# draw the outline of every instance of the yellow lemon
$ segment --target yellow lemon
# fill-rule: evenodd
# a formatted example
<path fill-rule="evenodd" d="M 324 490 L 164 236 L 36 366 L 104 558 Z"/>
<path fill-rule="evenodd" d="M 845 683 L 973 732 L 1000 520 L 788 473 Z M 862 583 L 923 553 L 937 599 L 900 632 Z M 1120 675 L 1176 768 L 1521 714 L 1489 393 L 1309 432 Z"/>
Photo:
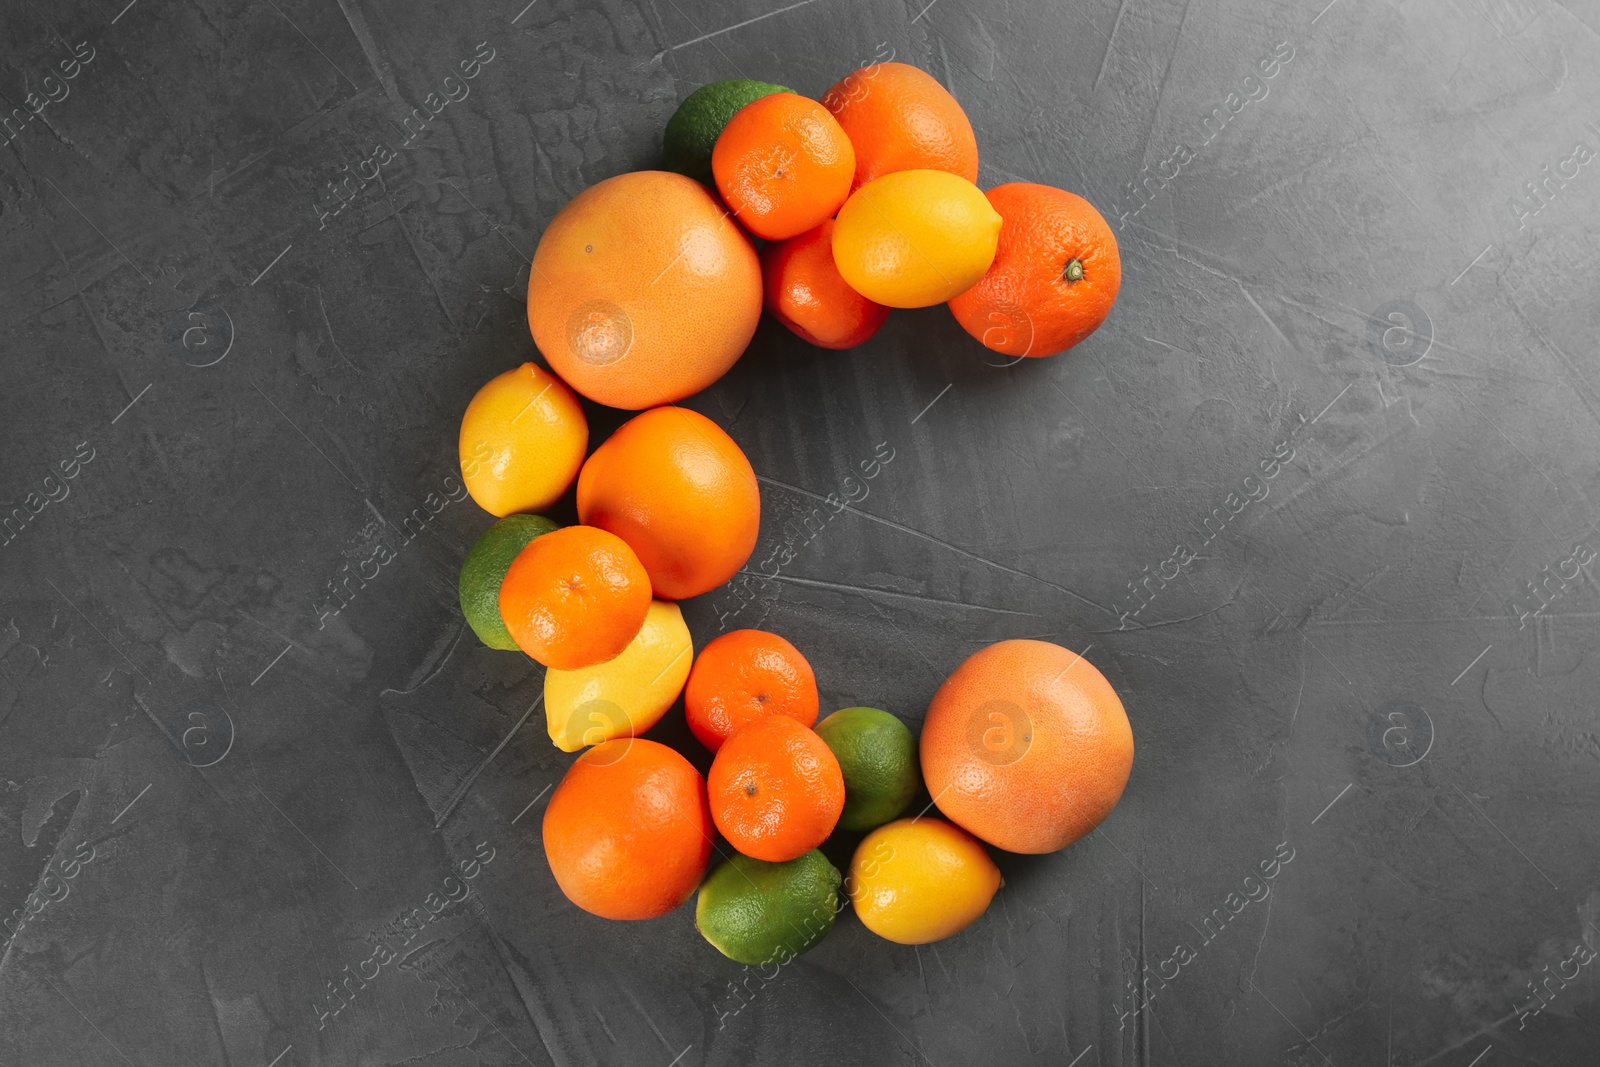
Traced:
<path fill-rule="evenodd" d="M 980 841 L 955 825 L 933 818 L 901 819 L 876 829 L 861 841 L 852 859 L 847 886 L 850 898 L 863 925 L 880 936 L 901 944 L 915 945 L 939 940 L 961 931 L 982 916 L 1002 882 L 1001 873 Z"/>
<path fill-rule="evenodd" d="M 489 380 L 473 397 L 463 417 L 459 439 L 459 455 L 464 484 L 475 502 L 496 517 L 544 510 L 560 498 L 574 481 L 586 454 L 588 437 L 587 420 L 573 392 L 554 375 L 529 362 Z"/>
<path fill-rule="evenodd" d="M 995 257 L 1002 220 L 981 191 L 967 179 L 939 170 L 910 170 L 891 173 L 861 186 L 838 211 L 831 246 L 836 267 L 849 285 L 867 299 L 897 308 L 925 307 L 947 301 L 976 284 L 988 270 Z"/>
<path fill-rule="evenodd" d="M 559 749 L 571 752 L 618 737 L 638 736 L 657 723 L 672 705 L 685 685 L 694 658 L 690 634 L 677 603 L 655 600 L 650 604 L 643 627 L 621 654 L 606 662 L 575 670 L 547 669 L 543 688 L 549 736 Z"/>

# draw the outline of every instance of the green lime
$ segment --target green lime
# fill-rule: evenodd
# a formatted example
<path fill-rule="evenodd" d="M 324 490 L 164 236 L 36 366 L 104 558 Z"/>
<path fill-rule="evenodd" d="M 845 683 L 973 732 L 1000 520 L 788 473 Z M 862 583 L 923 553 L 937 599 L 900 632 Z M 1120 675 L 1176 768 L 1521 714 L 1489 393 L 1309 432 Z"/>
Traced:
<path fill-rule="evenodd" d="M 898 718 L 883 710 L 867 707 L 853 707 L 834 712 L 816 725 L 815 730 L 837 758 L 844 776 L 846 800 L 837 828 L 848 831 L 868 831 L 891 821 L 903 813 L 922 786 L 916 739 Z"/>
<path fill-rule="evenodd" d="M 540 515 L 515 514 L 498 520 L 476 540 L 466 554 L 459 576 L 459 595 L 462 611 L 471 628 L 484 644 L 492 648 L 511 651 L 518 648 L 504 624 L 498 605 L 501 584 L 512 562 L 526 545 L 537 537 L 557 529 L 557 524 Z"/>
<path fill-rule="evenodd" d="M 727 123 L 737 111 L 754 100 L 775 93 L 793 91 L 780 85 L 742 78 L 713 82 L 699 88 L 684 99 L 665 127 L 663 142 L 663 158 L 667 169 L 689 176 L 707 184 L 712 184 L 711 155 L 716 141 Z"/>
<path fill-rule="evenodd" d="M 696 907 L 696 925 L 704 937 L 726 957 L 745 964 L 782 963 L 814 947 L 830 931 L 842 902 L 840 894 L 841 874 L 819 850 L 813 850 L 793 860 L 775 864 L 736 853 L 713 869 L 700 887 Z"/>

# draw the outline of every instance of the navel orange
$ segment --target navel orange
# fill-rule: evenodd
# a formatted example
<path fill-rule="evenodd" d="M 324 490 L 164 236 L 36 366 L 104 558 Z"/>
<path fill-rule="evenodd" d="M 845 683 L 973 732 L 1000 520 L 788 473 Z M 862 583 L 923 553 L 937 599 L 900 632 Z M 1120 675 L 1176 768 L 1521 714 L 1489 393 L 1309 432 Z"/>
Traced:
<path fill-rule="evenodd" d="M 590 748 L 573 763 L 551 796 L 543 821 L 543 841 L 548 862 L 559 887 L 571 901 L 590 913 L 612 919 L 648 919 L 670 912 L 693 894 L 707 866 L 712 848 L 712 826 L 704 779 L 685 758 L 667 746 L 646 739 L 621 738 Z"/>
<path fill-rule="evenodd" d="M 759 492 L 753 470 L 739 446 L 710 419 L 683 407 L 662 407 L 646 411 L 623 425 L 590 456 L 579 473 L 576 496 L 580 521 L 616 534 L 633 548 L 648 574 L 656 596 L 676 600 L 698 595 L 725 583 L 748 559 L 756 542 L 760 518 Z"/>
<path fill-rule="evenodd" d="M 856 170 L 851 190 L 885 175 L 901 170 L 942 169 L 976 183 L 978 172 L 978 151 L 972 125 L 958 102 L 934 77 L 916 67 L 894 61 L 866 66 L 850 73 L 823 96 L 821 103 L 834 115 L 856 149 Z"/>
<path fill-rule="evenodd" d="M 1119 801 L 1130 774 L 1134 749 L 1131 727 L 1117 694 L 1095 666 L 1062 646 L 1035 640 L 1007 640 L 986 647 L 965 660 L 937 690 L 925 718 L 919 744 L 925 784 L 940 810 L 956 824 L 998 848 L 1023 854 L 1057 851 L 1093 830 Z"/>
<path fill-rule="evenodd" d="M 762 290 L 759 262 L 754 247 L 712 192 L 689 177 L 660 170 L 619 175 L 587 188 L 557 213 L 538 242 L 529 276 L 528 317 L 534 341 L 555 371 L 575 390 L 598 403 L 625 409 L 641 409 L 678 400 L 704 389 L 723 375 L 743 353 L 759 321 Z"/>

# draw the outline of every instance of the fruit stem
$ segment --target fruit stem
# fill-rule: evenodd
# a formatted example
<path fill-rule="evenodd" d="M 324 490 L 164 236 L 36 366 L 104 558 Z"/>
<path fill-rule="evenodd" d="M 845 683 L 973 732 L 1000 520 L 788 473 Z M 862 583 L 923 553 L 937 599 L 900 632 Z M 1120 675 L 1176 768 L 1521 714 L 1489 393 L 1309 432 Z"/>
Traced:
<path fill-rule="evenodd" d="M 1084 275 L 1083 265 L 1080 259 L 1074 258 L 1067 264 L 1063 274 L 1064 279 L 1070 282 L 1078 281 L 1083 279 Z"/>

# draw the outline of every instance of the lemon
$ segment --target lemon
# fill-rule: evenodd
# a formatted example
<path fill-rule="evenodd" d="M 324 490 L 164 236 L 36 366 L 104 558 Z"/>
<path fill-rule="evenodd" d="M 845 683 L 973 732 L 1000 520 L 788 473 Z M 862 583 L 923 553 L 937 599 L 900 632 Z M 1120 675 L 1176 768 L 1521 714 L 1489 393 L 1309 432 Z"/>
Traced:
<path fill-rule="evenodd" d="M 696 906 L 696 927 L 708 941 L 728 958 L 746 964 L 783 963 L 815 946 L 830 931 L 841 905 L 839 871 L 816 849 L 787 862 L 766 862 L 735 853 L 712 870 L 700 888 Z"/>
<path fill-rule="evenodd" d="M 864 926 L 881 937 L 902 944 L 922 944 L 948 937 L 967 927 L 983 914 L 1002 883 L 1000 872 L 980 841 L 963 830 L 940 819 L 922 818 L 893 821 L 867 835 L 857 848 L 851 862 L 848 884 L 850 898 Z"/>
<path fill-rule="evenodd" d="M 861 186 L 838 211 L 831 246 L 836 267 L 847 283 L 865 298 L 891 307 L 912 308 L 944 303 L 979 282 L 995 258 L 1002 219 L 976 185 L 956 175 L 936 170 L 910 170 L 891 173 Z"/>
<path fill-rule="evenodd" d="M 626 649 L 615 658 L 593 666 L 574 670 L 548 669 L 545 676 L 544 699 L 549 737 L 560 750 L 571 752 L 621 736 L 638 736 L 657 723 L 682 692 L 694 658 L 690 634 L 677 603 L 655 600 L 649 607 L 643 626 Z"/>
<path fill-rule="evenodd" d="M 867 707 L 851 707 L 832 713 L 813 728 L 837 758 L 844 776 L 846 800 L 836 827 L 851 832 L 871 830 L 900 816 L 906 809 L 922 785 L 916 739 L 900 720 L 884 710 Z"/>
<path fill-rule="evenodd" d="M 497 517 L 546 509 L 563 495 L 575 479 L 586 454 L 588 435 L 587 420 L 573 392 L 554 375 L 529 362 L 489 380 L 472 398 L 463 417 L 459 439 L 459 454 L 464 484 L 475 502 Z"/>
<path fill-rule="evenodd" d="M 486 646 L 501 650 L 516 651 L 518 647 L 505 625 L 498 606 L 500 587 L 512 562 L 524 547 L 535 538 L 558 528 L 556 523 L 542 516 L 518 514 L 499 519 L 475 541 L 465 556 L 459 575 L 458 592 L 464 616 L 475 633 Z"/>

